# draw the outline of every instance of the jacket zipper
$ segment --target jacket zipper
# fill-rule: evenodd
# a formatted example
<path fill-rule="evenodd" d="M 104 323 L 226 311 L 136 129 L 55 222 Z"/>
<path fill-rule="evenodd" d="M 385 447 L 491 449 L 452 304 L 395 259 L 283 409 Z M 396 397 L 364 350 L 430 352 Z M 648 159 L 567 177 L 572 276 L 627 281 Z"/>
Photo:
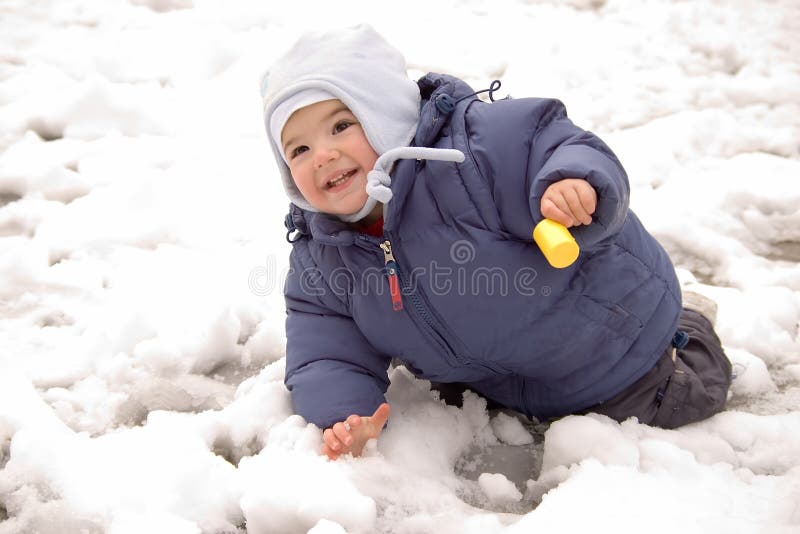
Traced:
<path fill-rule="evenodd" d="M 399 300 L 401 295 L 400 287 L 402 287 L 406 294 L 407 300 L 411 302 L 413 310 L 431 336 L 438 340 L 447 353 L 450 359 L 462 365 L 470 364 L 469 361 L 459 356 L 452 346 L 440 332 L 438 322 L 432 315 L 418 293 L 412 290 L 411 286 L 404 279 L 393 254 L 391 246 L 391 238 L 387 232 L 385 239 L 380 246 L 384 253 L 384 257 L 387 269 L 387 275 L 389 275 L 389 265 L 391 265 L 393 270 L 390 276 L 395 276 L 399 284 L 396 298 Z M 395 307 L 395 293 L 392 292 L 393 310 L 400 311 Z M 390 293 L 392 290 L 392 283 L 390 277 Z M 402 310 L 402 301 L 400 301 L 400 305 Z"/>
<path fill-rule="evenodd" d="M 393 255 L 390 241 L 387 239 L 379 245 L 384 254 L 385 268 L 385 272 L 389 282 L 390 294 L 392 302 L 392 307 L 394 311 L 403 311 L 403 303 L 400 289 L 397 264 Z"/>

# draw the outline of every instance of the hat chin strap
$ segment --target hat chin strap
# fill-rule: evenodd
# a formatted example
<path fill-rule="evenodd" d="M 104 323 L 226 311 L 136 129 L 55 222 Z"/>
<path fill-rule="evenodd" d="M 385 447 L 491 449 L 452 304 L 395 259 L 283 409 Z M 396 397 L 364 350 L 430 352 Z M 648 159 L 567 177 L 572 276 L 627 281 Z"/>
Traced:
<path fill-rule="evenodd" d="M 349 215 L 339 215 L 340 219 L 346 222 L 356 222 L 367 216 L 379 202 L 386 204 L 392 199 L 393 194 L 390 188 L 391 180 L 389 173 L 396 160 L 401 159 L 433 160 L 437 161 L 464 162 L 465 156 L 461 151 L 454 149 L 439 149 L 423 147 L 397 147 L 386 152 L 377 159 L 373 169 L 367 175 L 366 191 L 368 196 L 364 206 L 357 212 Z"/>

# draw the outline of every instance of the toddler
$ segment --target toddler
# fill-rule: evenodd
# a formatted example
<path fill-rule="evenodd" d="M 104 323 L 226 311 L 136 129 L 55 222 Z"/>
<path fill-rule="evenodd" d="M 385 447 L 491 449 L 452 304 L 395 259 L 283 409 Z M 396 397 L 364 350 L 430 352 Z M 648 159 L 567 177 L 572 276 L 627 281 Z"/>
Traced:
<path fill-rule="evenodd" d="M 363 26 L 305 35 L 271 67 L 262 84 L 266 128 L 291 206 L 285 221 L 293 248 L 285 287 L 287 348 L 285 381 L 297 413 L 323 429 L 323 453 L 333 459 L 347 453 L 359 455 L 366 441 L 379 435 L 391 412 L 384 399 L 391 359 L 400 360 L 415 375 L 435 383 L 472 389 L 493 403 L 542 420 L 578 413 L 597 412 L 620 421 L 632 416 L 646 424 L 671 428 L 706 418 L 724 408 L 732 370 L 713 328 L 715 304 L 697 294 L 682 297 L 671 260 L 629 208 L 629 183 L 614 153 L 596 136 L 573 125 L 559 100 L 535 98 L 493 100 L 494 85 L 486 103 L 461 79 L 431 72 L 415 82 L 408 78 L 404 58 L 369 26 Z M 564 268 L 552 268 L 532 239 L 532 229 L 546 217 L 567 226 L 581 248 L 577 261 Z"/>

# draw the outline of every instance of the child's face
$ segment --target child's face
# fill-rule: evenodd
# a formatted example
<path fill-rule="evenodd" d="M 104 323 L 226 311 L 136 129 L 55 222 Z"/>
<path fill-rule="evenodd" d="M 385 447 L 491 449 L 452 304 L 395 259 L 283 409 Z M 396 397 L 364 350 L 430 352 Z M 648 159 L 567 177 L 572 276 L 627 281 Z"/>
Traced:
<path fill-rule="evenodd" d="M 366 184 L 367 173 L 372 169 L 378 156 L 367 140 L 360 124 L 350 110 L 340 100 L 326 100 L 302 108 L 292 114 L 284 127 L 281 140 L 291 174 L 298 188 L 308 202 L 321 212 L 340 215 L 352 214 L 359 211 L 367 201 Z"/>

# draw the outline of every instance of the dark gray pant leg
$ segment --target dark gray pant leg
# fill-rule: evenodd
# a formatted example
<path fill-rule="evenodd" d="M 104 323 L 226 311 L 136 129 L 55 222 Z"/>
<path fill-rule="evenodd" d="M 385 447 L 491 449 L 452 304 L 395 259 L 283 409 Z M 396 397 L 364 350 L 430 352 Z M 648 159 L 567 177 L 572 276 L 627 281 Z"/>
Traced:
<path fill-rule="evenodd" d="M 684 309 L 679 321 L 679 329 L 689 333 L 689 343 L 682 349 L 678 349 L 675 364 L 675 369 L 664 392 L 664 396 L 654 419 L 650 424 L 665 428 L 673 428 L 708 418 L 723 409 L 732 378 L 732 370 L 730 361 L 724 353 L 719 339 L 709 321 L 698 313 Z"/>

